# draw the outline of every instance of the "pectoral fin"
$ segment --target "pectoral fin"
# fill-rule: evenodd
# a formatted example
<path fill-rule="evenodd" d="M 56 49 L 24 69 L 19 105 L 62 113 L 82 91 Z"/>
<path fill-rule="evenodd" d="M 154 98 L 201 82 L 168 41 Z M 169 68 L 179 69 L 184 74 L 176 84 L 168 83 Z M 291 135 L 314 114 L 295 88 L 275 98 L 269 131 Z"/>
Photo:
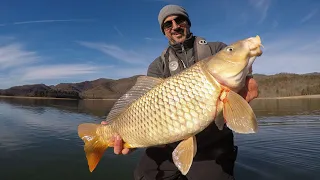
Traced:
<path fill-rule="evenodd" d="M 176 166 L 181 172 L 185 176 L 188 172 L 192 164 L 194 156 L 195 156 L 197 149 L 196 138 L 197 137 L 193 136 L 187 139 L 180 142 L 179 144 L 172 153 L 172 157 L 173 161 Z"/>
<path fill-rule="evenodd" d="M 256 117 L 251 107 L 245 99 L 243 98 L 238 94 L 232 91 L 228 91 L 230 92 L 226 92 L 226 96 L 223 101 L 224 106 L 223 109 L 223 115 L 226 122 L 226 125 L 232 130 L 238 133 L 242 133 L 246 134 L 251 133 L 255 133 L 258 129 Z"/>

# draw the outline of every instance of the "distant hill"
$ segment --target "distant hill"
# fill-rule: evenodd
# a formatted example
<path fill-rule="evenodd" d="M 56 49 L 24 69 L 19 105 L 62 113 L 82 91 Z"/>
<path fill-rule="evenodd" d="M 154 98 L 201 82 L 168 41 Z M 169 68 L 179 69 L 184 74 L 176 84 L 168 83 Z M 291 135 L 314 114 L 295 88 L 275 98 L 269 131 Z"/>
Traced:
<path fill-rule="evenodd" d="M 38 97 L 46 97 L 61 98 L 84 99 L 114 99 L 118 98 L 123 94 L 130 89 L 135 82 L 138 76 L 133 76 L 128 78 L 124 78 L 117 80 L 101 78 L 96 80 L 91 81 L 87 81 L 76 83 L 62 83 L 55 85 L 48 86 L 44 84 L 36 84 L 30 85 L 16 86 L 6 89 L 0 90 L 0 95 L 5 96 L 15 96 Z"/>
<path fill-rule="evenodd" d="M 287 73 L 283 73 L 272 75 L 262 75 L 260 74 L 254 75 L 254 77 L 258 83 L 259 87 L 259 97 L 283 97 L 290 96 L 309 95 L 320 94 L 320 73 L 314 72 L 316 73 L 299 74 Z"/>
<path fill-rule="evenodd" d="M 61 83 L 56 85 L 48 86 L 44 84 L 39 84 L 16 86 L 6 89 L 0 90 L 0 95 L 5 96 L 16 96 L 39 97 L 67 98 L 78 99 L 117 99 L 132 87 L 139 75 L 120 79 L 117 80 L 102 78 L 91 81 L 87 81 L 76 83 Z M 316 73 L 300 74 L 283 73 L 272 75 L 254 74 L 254 77 L 258 83 L 259 87 L 259 97 L 278 97 L 302 95 L 307 95 L 320 94 L 320 73 L 314 72 Z"/>

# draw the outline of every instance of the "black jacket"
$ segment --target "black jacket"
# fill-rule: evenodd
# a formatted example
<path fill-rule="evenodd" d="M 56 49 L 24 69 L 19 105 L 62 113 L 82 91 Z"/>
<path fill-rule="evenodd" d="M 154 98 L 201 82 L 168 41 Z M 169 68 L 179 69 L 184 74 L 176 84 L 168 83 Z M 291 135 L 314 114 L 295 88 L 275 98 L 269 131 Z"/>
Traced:
<path fill-rule="evenodd" d="M 234 165 L 237 154 L 237 149 L 234 145 L 233 140 L 233 134 L 231 130 L 225 126 L 220 132 L 214 122 L 211 125 L 196 135 L 197 143 L 197 152 L 194 158 L 194 163 L 187 176 L 196 176 L 193 178 L 206 180 L 209 179 L 215 179 L 224 180 L 232 178 Z M 183 176 L 182 176 L 172 161 L 172 152 L 179 142 L 169 144 L 165 147 L 150 147 L 146 149 L 134 172 L 134 180 L 176 179 L 187 179 Z M 195 37 L 192 35 L 182 44 L 171 45 L 170 48 L 174 49 L 177 57 L 181 59 L 187 68 L 198 61 L 194 48 Z M 149 66 L 147 75 L 149 76 L 165 78 L 171 76 L 168 66 L 165 65 L 163 59 L 159 55 Z M 219 42 L 209 42 L 210 49 L 211 53 L 204 53 L 207 54 L 215 54 L 226 46 L 226 44 Z"/>

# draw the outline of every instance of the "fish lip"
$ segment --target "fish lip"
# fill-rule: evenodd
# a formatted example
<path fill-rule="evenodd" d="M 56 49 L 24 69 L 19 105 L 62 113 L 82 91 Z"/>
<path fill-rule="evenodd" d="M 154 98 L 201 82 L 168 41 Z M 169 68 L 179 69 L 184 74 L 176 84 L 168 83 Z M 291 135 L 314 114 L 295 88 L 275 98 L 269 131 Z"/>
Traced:
<path fill-rule="evenodd" d="M 250 38 L 247 41 L 247 45 L 250 51 L 250 56 L 253 57 L 253 56 L 258 57 L 262 55 L 262 53 L 261 46 L 263 49 L 264 45 L 263 47 L 260 36 L 256 35 L 258 36 Z"/>
<path fill-rule="evenodd" d="M 261 46 L 263 45 L 259 45 L 255 47 L 250 49 L 250 58 L 249 59 L 253 57 L 258 57 L 262 55 L 263 53 L 261 49 Z"/>

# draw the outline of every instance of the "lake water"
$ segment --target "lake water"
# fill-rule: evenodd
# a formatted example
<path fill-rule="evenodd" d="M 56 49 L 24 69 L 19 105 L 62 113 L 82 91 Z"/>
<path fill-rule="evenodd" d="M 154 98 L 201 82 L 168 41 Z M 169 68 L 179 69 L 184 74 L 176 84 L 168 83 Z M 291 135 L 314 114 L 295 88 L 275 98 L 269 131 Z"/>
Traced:
<path fill-rule="evenodd" d="M 83 149 L 83 143 L 77 135 L 77 125 L 84 122 L 94 122 L 99 123 L 105 117 L 113 102 L 105 101 L 46 100 L 24 99 L 13 99 L 1 98 L 0 103 L 0 180 L 57 180 L 74 179 L 78 180 L 93 179 L 132 179 L 132 172 L 143 150 L 134 151 L 130 156 L 115 156 L 110 148 L 106 153 L 93 173 L 89 173 Z M 257 116 L 260 125 L 258 133 L 249 135 L 235 134 L 235 143 L 240 147 L 235 169 L 236 179 L 282 180 L 315 180 L 320 179 L 320 99 L 260 100 L 256 99 L 251 103 Z"/>

